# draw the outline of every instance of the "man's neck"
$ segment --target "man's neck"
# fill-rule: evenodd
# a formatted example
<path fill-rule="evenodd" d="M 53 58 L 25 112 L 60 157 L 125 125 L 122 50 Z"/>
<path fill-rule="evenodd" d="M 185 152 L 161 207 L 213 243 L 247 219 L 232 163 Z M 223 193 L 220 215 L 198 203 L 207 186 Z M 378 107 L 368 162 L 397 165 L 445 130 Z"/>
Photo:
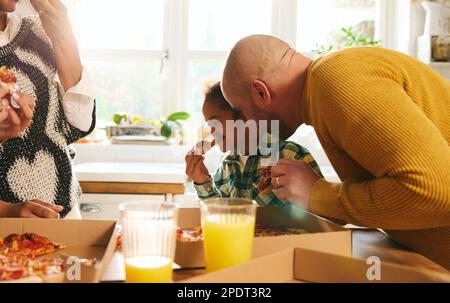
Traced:
<path fill-rule="evenodd" d="M 306 88 L 308 71 L 313 61 L 305 56 L 296 53 L 292 60 L 292 67 L 295 71 L 295 75 L 288 84 L 289 90 L 286 99 L 293 101 L 292 107 L 295 106 L 296 110 L 292 110 L 293 108 L 291 107 L 289 111 L 290 117 L 286 123 L 288 127 L 291 131 L 296 129 L 305 122 L 304 117 L 303 109 L 304 95 Z"/>
<path fill-rule="evenodd" d="M 2 11 L 0 13 L 0 31 L 4 31 L 6 29 L 7 23 L 7 13 Z"/>
<path fill-rule="evenodd" d="M 306 102 L 306 95 L 307 85 L 308 71 L 311 66 L 313 62 L 312 60 L 307 60 L 309 61 L 305 61 L 305 64 L 304 69 L 300 75 L 298 81 L 299 85 L 299 89 L 297 93 L 298 98 L 299 102 L 299 123 L 300 125 L 304 123 L 305 123 L 304 103 Z"/>

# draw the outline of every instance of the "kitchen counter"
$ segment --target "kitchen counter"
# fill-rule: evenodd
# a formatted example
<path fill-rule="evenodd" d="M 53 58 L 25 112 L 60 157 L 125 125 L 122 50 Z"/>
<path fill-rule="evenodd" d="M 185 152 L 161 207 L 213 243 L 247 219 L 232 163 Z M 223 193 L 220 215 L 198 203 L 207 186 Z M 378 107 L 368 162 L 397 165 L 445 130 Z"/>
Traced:
<path fill-rule="evenodd" d="M 146 163 L 94 162 L 75 165 L 74 169 L 79 182 L 104 182 L 127 183 L 148 183 L 171 184 L 183 184 L 186 182 L 185 169 L 185 164 L 163 163 Z"/>

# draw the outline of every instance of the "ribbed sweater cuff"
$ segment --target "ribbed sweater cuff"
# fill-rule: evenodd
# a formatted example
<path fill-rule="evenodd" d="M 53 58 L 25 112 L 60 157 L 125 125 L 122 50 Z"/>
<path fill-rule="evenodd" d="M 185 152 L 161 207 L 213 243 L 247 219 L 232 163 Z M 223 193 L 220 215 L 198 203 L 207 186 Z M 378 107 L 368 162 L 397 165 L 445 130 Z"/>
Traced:
<path fill-rule="evenodd" d="M 338 184 L 329 182 L 324 179 L 322 179 L 316 182 L 312 190 L 311 199 L 311 211 L 316 214 L 321 216 L 335 218 L 350 223 L 351 221 L 344 208 L 338 198 L 340 190 L 342 184 Z"/>

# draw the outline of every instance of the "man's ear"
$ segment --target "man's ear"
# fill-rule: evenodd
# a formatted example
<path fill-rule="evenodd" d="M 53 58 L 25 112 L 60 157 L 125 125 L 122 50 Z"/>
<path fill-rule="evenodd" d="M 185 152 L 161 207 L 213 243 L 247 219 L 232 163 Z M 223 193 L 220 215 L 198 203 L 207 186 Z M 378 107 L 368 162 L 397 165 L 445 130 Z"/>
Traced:
<path fill-rule="evenodd" d="M 251 92 L 252 99 L 258 104 L 266 106 L 270 106 L 272 102 L 272 97 L 270 92 L 266 84 L 262 81 L 258 80 L 254 80 L 252 83 Z"/>

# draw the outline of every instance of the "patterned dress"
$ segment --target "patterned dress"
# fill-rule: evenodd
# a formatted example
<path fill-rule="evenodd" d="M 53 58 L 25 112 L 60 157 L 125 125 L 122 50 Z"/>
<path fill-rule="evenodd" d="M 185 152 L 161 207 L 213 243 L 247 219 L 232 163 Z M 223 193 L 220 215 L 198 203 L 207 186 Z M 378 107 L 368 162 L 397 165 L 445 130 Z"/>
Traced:
<path fill-rule="evenodd" d="M 54 80 L 57 72 L 53 49 L 50 40 L 37 17 L 27 17 L 22 20 L 21 28 L 15 38 L 8 44 L 0 48 L 0 66 L 5 66 L 16 73 L 18 85 L 23 93 L 32 97 L 36 100 L 36 107 L 31 125 L 18 137 L 10 139 L 0 143 L 0 200 L 12 203 L 17 203 L 36 199 L 63 206 L 61 217 L 65 217 L 77 203 L 81 193 L 79 185 L 73 173 L 69 145 L 92 132 L 95 126 L 95 108 L 93 112 L 93 121 L 89 132 L 84 132 L 72 126 L 66 119 L 62 105 L 63 92 L 61 86 Z"/>

